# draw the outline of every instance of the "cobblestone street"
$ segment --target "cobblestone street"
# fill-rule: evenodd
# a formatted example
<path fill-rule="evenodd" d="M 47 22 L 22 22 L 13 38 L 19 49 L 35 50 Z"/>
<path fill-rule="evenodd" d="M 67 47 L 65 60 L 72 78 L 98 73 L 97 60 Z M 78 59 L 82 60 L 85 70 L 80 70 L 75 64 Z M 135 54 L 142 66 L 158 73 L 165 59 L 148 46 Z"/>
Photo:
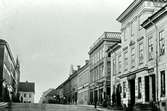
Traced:
<path fill-rule="evenodd" d="M 4 109 L 0 109 L 0 111 L 112 111 L 104 108 L 97 107 L 97 109 L 95 109 L 93 105 L 68 105 L 52 104 L 31 104 L 13 103 L 11 108 L 10 109 L 8 108 Z"/>

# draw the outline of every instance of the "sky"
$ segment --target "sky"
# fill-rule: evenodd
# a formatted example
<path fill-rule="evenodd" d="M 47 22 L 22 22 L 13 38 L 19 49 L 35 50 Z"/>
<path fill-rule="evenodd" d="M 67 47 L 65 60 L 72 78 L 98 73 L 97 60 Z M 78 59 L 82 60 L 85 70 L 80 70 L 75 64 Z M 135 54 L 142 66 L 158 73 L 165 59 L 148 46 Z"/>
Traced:
<path fill-rule="evenodd" d="M 130 4 L 134 0 L 0 0 L 0 38 L 7 40 L 13 53 L 14 57 L 18 56 L 20 61 L 21 71 L 21 81 L 35 82 L 35 102 L 38 102 L 40 97 L 43 92 L 50 88 L 55 88 L 68 78 L 71 64 L 75 67 L 78 65 L 84 66 L 85 60 L 89 58 L 88 54 L 89 48 L 97 39 L 99 37 L 106 31 L 120 31 L 121 24 L 116 21 L 116 19 Z"/>

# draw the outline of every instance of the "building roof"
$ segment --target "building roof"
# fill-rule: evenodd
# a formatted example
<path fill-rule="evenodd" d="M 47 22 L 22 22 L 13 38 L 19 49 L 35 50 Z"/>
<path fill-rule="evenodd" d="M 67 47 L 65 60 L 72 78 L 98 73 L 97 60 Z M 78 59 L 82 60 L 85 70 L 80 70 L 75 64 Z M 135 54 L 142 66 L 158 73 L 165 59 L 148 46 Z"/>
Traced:
<path fill-rule="evenodd" d="M 101 44 L 105 41 L 117 42 L 121 42 L 121 32 L 104 32 L 93 44 L 90 48 L 89 53 L 88 51 L 89 56 L 96 48 L 100 46 L 100 44 Z"/>
<path fill-rule="evenodd" d="M 18 90 L 24 92 L 35 92 L 35 83 L 26 81 L 27 82 L 21 82 L 20 81 L 19 86 Z"/>
<path fill-rule="evenodd" d="M 162 2 L 163 3 L 167 1 L 165 0 L 134 0 L 128 7 L 116 20 L 120 22 L 122 22 L 130 13 L 136 9 L 139 5 L 140 4 L 145 1 L 149 1 L 158 2 Z"/>
<path fill-rule="evenodd" d="M 153 25 L 153 23 L 155 23 L 165 16 L 167 15 L 167 5 L 166 5 L 159 10 L 149 17 L 147 17 L 149 18 L 145 20 L 141 25 L 142 27 L 146 29 Z"/>

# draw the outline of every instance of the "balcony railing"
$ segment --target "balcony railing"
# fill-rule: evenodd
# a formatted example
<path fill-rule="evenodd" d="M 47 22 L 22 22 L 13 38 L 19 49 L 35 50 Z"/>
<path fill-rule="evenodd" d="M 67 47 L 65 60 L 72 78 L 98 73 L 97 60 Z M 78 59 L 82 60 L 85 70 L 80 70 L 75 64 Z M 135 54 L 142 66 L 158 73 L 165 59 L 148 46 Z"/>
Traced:
<path fill-rule="evenodd" d="M 91 49 L 100 41 L 103 39 L 108 38 L 114 39 L 121 40 L 121 33 L 119 32 L 104 32 L 93 44 L 90 48 Z"/>

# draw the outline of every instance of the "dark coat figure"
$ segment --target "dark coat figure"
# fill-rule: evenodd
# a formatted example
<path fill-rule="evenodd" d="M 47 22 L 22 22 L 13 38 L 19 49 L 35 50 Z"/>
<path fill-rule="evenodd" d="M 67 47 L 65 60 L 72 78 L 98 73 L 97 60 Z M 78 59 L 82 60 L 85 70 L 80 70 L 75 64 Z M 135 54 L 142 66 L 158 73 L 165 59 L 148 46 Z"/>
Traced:
<path fill-rule="evenodd" d="M 116 104 L 116 97 L 115 92 L 113 92 L 112 97 L 112 103 L 115 104 Z"/>
<path fill-rule="evenodd" d="M 94 106 L 96 109 L 97 105 L 97 96 L 95 96 L 94 99 Z"/>
<path fill-rule="evenodd" d="M 121 105 L 121 86 L 119 85 L 117 86 L 116 95 L 116 100 L 117 102 L 116 101 L 117 105 Z"/>

